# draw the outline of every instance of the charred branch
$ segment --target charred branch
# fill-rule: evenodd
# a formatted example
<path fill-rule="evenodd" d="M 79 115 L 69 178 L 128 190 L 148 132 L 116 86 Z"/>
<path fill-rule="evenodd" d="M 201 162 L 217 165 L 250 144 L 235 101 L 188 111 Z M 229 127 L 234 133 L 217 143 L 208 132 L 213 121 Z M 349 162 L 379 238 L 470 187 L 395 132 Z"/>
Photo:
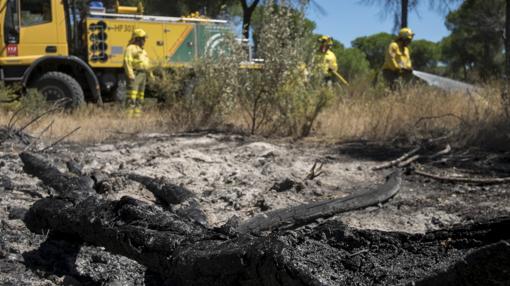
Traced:
<path fill-rule="evenodd" d="M 171 209 L 175 213 L 193 220 L 204 226 L 208 224 L 207 218 L 194 194 L 185 187 L 176 185 L 163 178 L 157 179 L 145 176 L 134 174 L 129 174 L 128 178 L 141 184 L 147 189 L 152 192 L 158 201 L 164 206 Z"/>
<path fill-rule="evenodd" d="M 324 163 L 316 161 L 312 167 L 309 173 L 305 178 L 305 180 L 313 180 L 318 177 L 324 174 L 324 173 L 322 170 Z"/>
<path fill-rule="evenodd" d="M 417 154 L 422 150 L 426 149 L 426 145 L 445 139 L 446 138 L 439 138 L 433 139 L 427 141 L 424 146 L 422 143 L 410 151 L 404 154 L 397 159 L 393 160 L 372 168 L 373 171 L 378 171 L 391 168 L 404 168 L 408 167 L 418 161 L 430 160 L 434 160 L 448 154 L 452 151 L 451 145 L 447 144 L 443 149 L 435 153 L 430 155 L 424 154 Z"/>
<path fill-rule="evenodd" d="M 410 157 L 416 154 L 421 150 L 421 146 L 418 146 L 416 147 L 410 151 L 404 154 L 400 157 L 399 158 L 394 160 L 372 168 L 372 170 L 376 171 L 390 168 L 394 167 L 398 165 Z"/>
<path fill-rule="evenodd" d="M 375 189 L 368 189 L 356 194 L 337 199 L 312 203 L 284 209 L 277 210 L 255 216 L 243 223 L 238 227 L 238 231 L 242 233 L 251 232 L 258 232 L 268 230 L 276 229 L 280 227 L 296 227 L 313 222 L 319 218 L 325 218 L 333 216 L 339 213 L 350 211 L 378 204 L 388 200 L 398 193 L 400 189 L 401 179 L 401 172 L 397 171 L 390 175 L 386 183 Z"/>
<path fill-rule="evenodd" d="M 173 205 L 180 204 L 196 196 L 192 192 L 184 187 L 173 184 L 163 179 L 155 179 L 150 177 L 134 174 L 129 174 L 128 177 L 129 179 L 137 182 L 143 185 L 157 197 L 160 200 L 168 205 Z"/>
<path fill-rule="evenodd" d="M 503 184 L 510 183 L 510 177 L 500 178 L 475 178 L 463 177 L 445 176 L 434 174 L 421 170 L 416 169 L 412 171 L 417 175 L 436 180 L 444 182 L 457 183 L 464 183 L 480 185 L 488 185 Z"/>
<path fill-rule="evenodd" d="M 25 152 L 19 155 L 24 165 L 23 169 L 25 172 L 38 178 L 46 185 L 54 189 L 60 197 L 68 199 L 75 202 L 96 194 L 94 187 L 94 182 L 90 177 L 82 176 L 75 176 L 61 173 L 59 169 L 51 162 L 42 156 L 37 154 Z"/>

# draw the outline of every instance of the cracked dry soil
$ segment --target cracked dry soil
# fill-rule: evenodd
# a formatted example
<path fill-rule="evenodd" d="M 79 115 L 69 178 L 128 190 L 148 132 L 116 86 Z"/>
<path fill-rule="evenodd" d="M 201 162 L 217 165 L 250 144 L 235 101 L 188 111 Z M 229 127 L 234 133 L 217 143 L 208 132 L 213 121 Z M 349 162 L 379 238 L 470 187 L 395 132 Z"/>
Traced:
<path fill-rule="evenodd" d="M 84 174 L 98 169 L 109 174 L 136 174 L 154 177 L 164 177 L 176 184 L 183 185 L 195 193 L 211 227 L 219 227 L 235 216 L 243 220 L 265 211 L 345 196 L 382 182 L 386 172 L 372 172 L 371 167 L 399 156 L 401 150 L 385 147 L 376 152 L 376 147 L 366 143 L 337 144 L 293 143 L 286 141 L 264 140 L 236 135 L 195 133 L 174 135 L 153 134 L 96 145 L 67 144 L 58 147 L 51 156 L 64 159 L 56 163 L 65 171 L 72 161 Z M 348 254 L 334 246 L 344 244 L 336 234 L 344 225 L 361 237 L 369 234 L 372 230 L 416 234 L 447 228 L 460 223 L 468 223 L 510 215 L 510 192 L 507 184 L 481 187 L 464 184 L 444 184 L 415 176 L 406 176 L 398 195 L 385 204 L 347 213 L 303 227 L 296 232 L 310 234 L 306 241 L 287 241 L 291 245 L 312 257 L 302 261 L 296 259 L 295 263 L 308 267 L 344 257 L 353 257 L 346 263 L 333 263 L 319 267 L 325 269 L 312 284 L 323 285 L 360 285 L 384 285 L 405 284 L 443 269 L 448 265 L 434 265 L 434 258 L 424 256 L 417 261 L 407 261 L 407 267 L 387 265 L 380 259 L 401 256 L 404 262 L 408 249 L 382 245 L 377 248 L 365 245 L 362 239 Z M 79 247 L 69 242 L 57 240 L 47 240 L 47 236 L 33 234 L 25 226 L 21 218 L 35 201 L 55 194 L 36 179 L 24 173 L 17 153 L 23 146 L 7 142 L 0 149 L 0 285 L 161 285 L 158 277 L 133 260 L 109 253 L 100 247 L 88 246 Z M 112 190 L 105 195 L 108 199 L 117 200 L 125 195 L 153 204 L 157 202 L 154 196 L 139 184 L 117 175 L 113 181 Z M 496 170 L 497 174 L 510 173 L 510 161 L 501 156 L 492 164 L 478 165 L 488 154 L 481 154 L 471 165 L 457 165 L 456 171 L 469 170 L 472 174 L 475 167 Z M 304 180 L 316 161 L 324 162 L 324 174 L 313 180 Z M 463 256 L 465 251 L 454 249 L 440 255 L 448 262 Z M 364 268 L 365 277 L 357 277 L 356 271 Z M 384 256 L 371 256 L 379 251 L 386 251 Z M 450 169 L 454 166 L 443 166 Z"/>

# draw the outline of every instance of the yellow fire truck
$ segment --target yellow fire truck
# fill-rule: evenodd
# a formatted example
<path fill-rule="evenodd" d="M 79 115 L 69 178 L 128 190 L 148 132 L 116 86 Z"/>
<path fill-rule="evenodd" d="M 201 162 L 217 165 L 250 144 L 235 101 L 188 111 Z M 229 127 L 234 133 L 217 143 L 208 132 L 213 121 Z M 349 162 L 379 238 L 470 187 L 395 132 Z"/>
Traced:
<path fill-rule="evenodd" d="M 122 98 L 125 81 L 123 69 L 123 54 L 134 29 L 141 28 L 148 32 L 149 37 L 146 44 L 146 49 L 152 61 L 163 67 L 177 67 L 188 66 L 199 58 L 221 52 L 225 47 L 225 35 L 232 31 L 227 21 L 197 18 L 143 16 L 141 7 L 124 7 L 117 4 L 115 7 L 102 9 L 79 8 L 74 0 L 0 0 L 0 80 L 7 82 L 21 82 L 24 88 L 37 88 L 48 100 L 69 99 L 70 105 L 74 107 L 86 101 L 99 103 Z"/>

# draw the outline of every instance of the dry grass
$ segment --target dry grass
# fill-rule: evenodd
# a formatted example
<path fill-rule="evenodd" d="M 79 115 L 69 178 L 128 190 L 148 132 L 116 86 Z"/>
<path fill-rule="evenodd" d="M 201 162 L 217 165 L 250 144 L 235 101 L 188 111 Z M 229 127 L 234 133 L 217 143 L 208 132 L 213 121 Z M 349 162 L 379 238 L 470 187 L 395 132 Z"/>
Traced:
<path fill-rule="evenodd" d="M 435 89 L 419 87 L 409 89 L 404 92 L 387 95 L 374 95 L 369 92 L 359 94 L 351 97 L 344 95 L 334 104 L 322 113 L 315 128 L 316 137 L 322 140 L 347 141 L 363 139 L 367 140 L 388 141 L 397 137 L 416 138 L 428 138 L 453 133 L 461 144 L 506 144 L 508 137 L 507 133 L 508 129 L 504 123 L 506 118 L 501 102 L 498 90 L 493 88 L 485 88 L 478 94 L 469 95 L 463 94 L 448 94 Z M 140 133 L 158 133 L 173 132 L 197 127 L 182 122 L 183 117 L 168 109 L 149 108 L 141 118 L 127 118 L 126 111 L 117 106 L 96 107 L 88 106 L 72 114 L 59 113 L 45 118 L 30 128 L 27 132 L 36 135 L 53 121 L 53 125 L 43 137 L 48 140 L 55 140 L 67 134 L 76 128 L 82 127 L 77 133 L 69 137 L 68 141 L 90 143 L 98 143 L 110 139 L 127 137 Z M 229 117 L 229 123 L 241 128 L 248 128 L 239 112 L 233 112 Z M 0 125 L 6 125 L 12 115 L 2 110 L 0 114 Z M 29 115 L 18 123 L 19 126 L 31 119 Z"/>
<path fill-rule="evenodd" d="M 387 141 L 399 136 L 410 137 L 429 137 L 451 133 L 461 137 L 465 141 L 472 141 L 498 123 L 505 116 L 498 91 L 487 87 L 477 94 L 467 95 L 463 93 L 453 94 L 445 93 L 439 90 L 425 87 L 415 87 L 401 92 L 375 98 L 369 95 L 363 95 L 356 97 L 345 97 L 334 106 L 321 115 L 320 124 L 317 130 L 319 136 L 344 141 L 362 139 Z"/>
<path fill-rule="evenodd" d="M 112 106 L 108 106 L 101 108 L 94 106 L 87 106 L 72 114 L 64 113 L 58 113 L 45 117 L 27 129 L 27 133 L 37 136 L 49 125 L 53 122 L 52 127 L 42 136 L 44 140 L 53 141 L 62 137 L 79 127 L 79 131 L 70 136 L 66 141 L 89 143 L 99 143 L 109 139 L 126 137 L 140 133 L 145 133 L 172 132 L 178 128 L 170 124 L 170 116 L 167 112 L 163 112 L 156 109 L 148 109 L 141 118 L 129 118 L 126 111 L 120 108 Z M 0 115 L 0 126 L 6 125 L 12 116 L 12 112 L 2 112 Z M 27 115 L 18 122 L 18 127 L 31 120 L 31 116 Z"/>

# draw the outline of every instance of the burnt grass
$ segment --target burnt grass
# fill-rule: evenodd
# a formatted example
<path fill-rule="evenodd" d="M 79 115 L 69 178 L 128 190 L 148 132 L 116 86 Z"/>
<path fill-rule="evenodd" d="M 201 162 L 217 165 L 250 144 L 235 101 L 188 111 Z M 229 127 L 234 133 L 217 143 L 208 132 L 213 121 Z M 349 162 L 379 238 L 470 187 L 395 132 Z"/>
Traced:
<path fill-rule="evenodd" d="M 410 174 L 404 177 L 402 193 L 384 205 L 366 210 L 356 211 L 353 215 L 378 215 L 388 211 L 412 216 L 414 210 L 432 208 L 437 211 L 457 215 L 461 224 L 452 226 L 432 214 L 432 223 L 441 230 L 428 231 L 424 234 L 354 228 L 345 223 L 342 215 L 328 220 L 321 220 L 297 229 L 270 233 L 267 244 L 285 245 L 277 259 L 287 274 L 278 275 L 270 264 L 255 265 L 256 276 L 264 277 L 264 272 L 272 275 L 264 284 L 271 285 L 510 285 L 510 212 L 507 207 L 510 202 L 509 185 L 480 186 L 465 184 L 445 184 Z M 4 206 L 0 210 L 0 285 L 223 285 L 220 275 L 216 276 L 219 280 L 206 283 L 176 283 L 129 258 L 109 252 L 105 247 L 84 244 L 78 238 L 61 236 L 50 233 L 43 235 L 31 233 L 23 222 L 24 216 L 32 204 L 42 198 L 54 195 L 54 191 L 39 183 L 25 183 L 18 177 L 12 177 L 13 173 L 23 173 L 16 156 L 4 154 L 0 161 L 0 203 Z M 510 160 L 506 153 L 494 153 L 477 151 L 464 158 L 427 166 L 432 170 L 439 172 L 457 171 L 473 175 L 503 176 L 510 174 Z M 332 153 L 352 154 L 353 160 L 368 159 L 379 161 L 393 159 L 402 153 L 397 149 L 380 147 L 376 150 L 360 147 L 341 146 L 331 149 Z M 233 285 L 259 285 L 246 277 L 239 277 Z M 225 268 L 229 267 L 232 261 L 222 261 Z M 221 269 L 221 265 L 210 265 L 210 269 Z M 236 234 L 228 233 L 227 238 L 236 239 Z"/>

